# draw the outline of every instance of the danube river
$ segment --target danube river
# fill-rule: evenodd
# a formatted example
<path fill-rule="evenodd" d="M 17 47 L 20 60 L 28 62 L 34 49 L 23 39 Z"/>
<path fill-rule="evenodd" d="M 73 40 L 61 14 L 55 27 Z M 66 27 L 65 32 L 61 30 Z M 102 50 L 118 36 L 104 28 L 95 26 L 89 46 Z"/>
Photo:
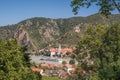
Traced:
<path fill-rule="evenodd" d="M 63 62 L 61 61 L 66 61 L 68 64 L 69 62 L 71 59 L 72 58 L 62 58 L 52 57 L 40 56 L 30 55 L 31 62 L 35 62 L 37 64 L 45 62 L 45 63 L 52 64 L 61 64 Z"/>

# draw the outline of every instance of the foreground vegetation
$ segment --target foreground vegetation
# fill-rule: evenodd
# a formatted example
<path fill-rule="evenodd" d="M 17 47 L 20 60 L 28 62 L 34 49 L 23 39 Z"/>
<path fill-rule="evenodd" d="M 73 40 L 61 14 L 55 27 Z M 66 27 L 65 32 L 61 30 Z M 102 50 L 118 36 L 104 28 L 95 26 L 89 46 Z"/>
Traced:
<path fill-rule="evenodd" d="M 16 40 L 15 39 L 11 39 L 7 41 L 4 41 L 0 40 L 0 80 L 39 80 L 41 79 L 41 75 L 39 73 L 35 73 L 31 71 L 29 67 L 30 67 L 29 59 L 27 55 L 24 53 L 26 49 L 27 48 L 22 47 L 18 45 Z"/>
<path fill-rule="evenodd" d="M 120 75 L 120 25 L 118 24 L 111 24 L 111 26 L 105 25 L 91 26 L 89 26 L 87 30 L 84 32 L 84 36 L 82 37 L 81 38 L 77 45 L 76 50 L 77 60 L 79 61 L 78 70 L 85 70 L 86 74 L 84 75 L 80 75 L 82 74 L 77 73 L 78 75 L 78 79 L 86 80 L 86 76 L 91 80 L 119 80 L 120 78 L 119 73 Z"/>

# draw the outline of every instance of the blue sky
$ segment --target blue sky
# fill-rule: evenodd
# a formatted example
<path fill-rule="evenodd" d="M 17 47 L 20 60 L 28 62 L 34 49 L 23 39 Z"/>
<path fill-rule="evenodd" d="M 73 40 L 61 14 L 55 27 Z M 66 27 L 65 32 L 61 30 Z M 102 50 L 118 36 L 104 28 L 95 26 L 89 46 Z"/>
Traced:
<path fill-rule="evenodd" d="M 71 0 L 0 0 L 0 26 L 4 26 L 9 24 L 9 25 L 18 23 L 19 22 L 26 19 L 35 17 L 39 17 L 56 18 L 67 18 L 77 16 L 86 16 L 97 13 L 99 8 L 98 7 L 94 5 L 89 8 L 90 9 L 82 8 L 81 8 L 78 15 L 74 15 L 72 11 L 72 9 L 70 5 Z"/>

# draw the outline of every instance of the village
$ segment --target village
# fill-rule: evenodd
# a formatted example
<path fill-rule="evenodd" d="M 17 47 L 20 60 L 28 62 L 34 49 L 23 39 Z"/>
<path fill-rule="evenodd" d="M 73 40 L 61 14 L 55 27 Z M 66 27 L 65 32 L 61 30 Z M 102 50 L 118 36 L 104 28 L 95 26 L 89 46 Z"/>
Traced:
<path fill-rule="evenodd" d="M 75 51 L 71 48 L 61 48 L 61 46 L 60 44 L 58 48 L 50 48 L 46 50 L 44 50 L 45 52 L 43 55 L 43 50 L 40 50 L 41 54 L 37 55 L 31 55 L 30 58 L 32 63 L 34 62 L 37 66 L 38 67 L 32 66 L 31 65 L 31 70 L 35 72 L 39 72 L 42 76 L 56 76 L 60 78 L 65 79 L 69 77 L 70 75 L 72 79 L 73 80 L 75 80 L 77 76 L 75 73 L 75 70 L 78 63 L 76 59 L 75 58 L 75 54 L 72 52 Z M 80 72 L 84 74 L 85 73 L 84 71 Z"/>

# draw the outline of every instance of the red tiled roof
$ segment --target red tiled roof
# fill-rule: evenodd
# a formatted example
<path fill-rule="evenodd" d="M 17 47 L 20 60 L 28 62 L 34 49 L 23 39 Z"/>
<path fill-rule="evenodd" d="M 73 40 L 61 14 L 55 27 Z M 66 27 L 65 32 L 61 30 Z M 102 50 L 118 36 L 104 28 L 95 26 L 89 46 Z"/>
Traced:
<path fill-rule="evenodd" d="M 54 48 L 52 48 L 51 47 L 50 52 L 58 52 L 58 50 Z"/>
<path fill-rule="evenodd" d="M 63 67 L 63 64 L 60 64 L 56 65 L 56 67 L 61 68 Z"/>
<path fill-rule="evenodd" d="M 62 50 L 61 48 L 60 52 L 64 53 L 69 52 L 71 52 L 69 53 L 73 52 L 73 49 L 69 48 L 63 48 Z M 59 50 L 54 48 L 52 48 L 51 47 L 50 52 L 58 52 Z"/>
<path fill-rule="evenodd" d="M 54 68 L 56 66 L 53 64 L 48 64 L 49 68 Z"/>
<path fill-rule="evenodd" d="M 45 64 L 40 64 L 41 67 L 48 67 L 48 64 L 44 63 Z"/>
<path fill-rule="evenodd" d="M 65 79 L 66 77 L 67 79 L 68 74 L 66 73 L 68 72 L 62 71 L 60 75 L 60 77 Z"/>
<path fill-rule="evenodd" d="M 65 64 L 65 65 L 67 68 L 71 68 L 73 66 L 69 64 Z"/>
<path fill-rule="evenodd" d="M 36 68 L 32 67 L 34 68 L 31 68 L 32 71 L 37 72 L 41 72 L 42 69 Z"/>

